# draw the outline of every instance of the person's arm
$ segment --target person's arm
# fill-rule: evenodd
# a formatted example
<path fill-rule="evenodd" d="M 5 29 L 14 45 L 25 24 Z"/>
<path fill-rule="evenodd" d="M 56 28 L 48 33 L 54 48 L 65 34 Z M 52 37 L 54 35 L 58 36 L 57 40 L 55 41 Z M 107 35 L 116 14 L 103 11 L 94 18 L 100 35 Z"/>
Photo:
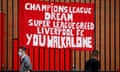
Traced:
<path fill-rule="evenodd" d="M 27 67 L 27 72 L 30 72 L 32 69 L 32 65 L 31 65 L 29 57 L 26 57 L 25 60 L 25 67 Z"/>

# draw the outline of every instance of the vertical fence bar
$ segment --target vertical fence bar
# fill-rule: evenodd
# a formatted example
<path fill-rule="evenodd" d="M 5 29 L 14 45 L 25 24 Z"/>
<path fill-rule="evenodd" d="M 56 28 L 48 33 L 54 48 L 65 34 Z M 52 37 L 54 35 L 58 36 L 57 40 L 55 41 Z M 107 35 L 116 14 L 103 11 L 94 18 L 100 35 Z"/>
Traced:
<path fill-rule="evenodd" d="M 38 46 L 38 71 L 40 71 L 40 48 Z"/>
<path fill-rule="evenodd" d="M 79 61 L 80 59 L 79 66 L 79 70 L 81 70 L 81 52 L 79 52 Z"/>
<path fill-rule="evenodd" d="M 56 56 L 58 56 L 56 55 L 56 47 L 54 48 L 54 70 L 56 70 Z M 54 1 L 55 2 L 55 0 Z M 66 59 L 64 58 L 64 59 Z M 64 56 L 65 57 L 65 56 Z M 64 67 L 65 67 L 65 66 Z"/>
<path fill-rule="evenodd" d="M 67 58 L 66 60 L 67 56 L 66 55 L 67 51 L 65 47 L 64 49 L 64 72 L 66 72 L 67 68 L 67 67 L 66 63 L 67 64 L 66 62 Z M 63 3 L 63 2 L 66 3 L 67 1 L 68 0 L 58 0 Z M 71 1 L 72 0 L 69 1 L 70 3 Z M 61 60 L 61 59 L 60 58 L 60 60 Z"/>
<path fill-rule="evenodd" d="M 76 71 L 76 65 L 77 67 L 76 60 L 76 50 L 74 50 L 74 61 L 75 69 Z M 76 2 L 76 0 L 73 1 Z"/>
<path fill-rule="evenodd" d="M 104 0 L 104 64 L 105 62 L 104 66 L 105 68 L 104 69 L 106 72 L 106 0 Z"/>
<path fill-rule="evenodd" d="M 50 71 L 50 47 L 49 50 L 49 68 L 48 68 Z"/>
<path fill-rule="evenodd" d="M 5 68 L 4 64 L 5 60 L 4 62 L 5 58 L 5 57 L 4 53 L 5 55 L 4 51 L 5 51 L 4 47 L 3 43 L 4 45 L 4 40 L 5 36 L 4 38 L 5 35 L 3 35 L 4 33 L 4 28 L 2 27 L 6 27 L 4 25 L 5 18 L 4 13 L 2 13 L 2 17 L 0 18 L 2 18 L 1 29 L 2 32 L 0 33 L 2 34 L 1 37 L 1 39 L 2 37 L 1 42 L 3 42 L 1 45 L 1 70 L 4 70 L 4 66 Z"/>
<path fill-rule="evenodd" d="M 95 27 L 94 32 L 94 47 L 96 51 L 96 0 L 94 0 L 94 23 Z"/>
<path fill-rule="evenodd" d="M 13 65 L 14 63 L 13 68 L 14 66 L 13 70 L 18 70 L 18 63 L 19 65 L 18 61 L 18 57 L 17 59 L 18 55 L 17 53 L 18 53 L 17 47 L 18 49 L 18 39 L 14 39 L 14 58 L 13 63 L 14 61 Z M 15 24 L 15 23 L 14 22 L 14 24 Z"/>
<path fill-rule="evenodd" d="M 2 61 L 3 63 L 2 58 L 3 53 L 2 50 L 2 40 L 1 40 L 1 44 L 0 52 L 1 54 L 0 55 L 1 59 L 0 57 L 1 61 L 0 59 L 1 63 L 0 61 L 1 66 L 0 64 L 1 69 L 0 67 L 1 71 L 2 69 Z M 1 17 L 1 21 L 0 19 L 1 23 L 1 33 L 0 31 L 1 35 L 1 38 L 2 39 L 2 32 L 3 30 L 2 25 L 3 27 L 2 22 L 2 15 Z M 3 12 L 3 0 L 1 0 L 1 12 Z"/>
<path fill-rule="evenodd" d="M 1 34 L 0 39 L 2 39 L 2 15 L 1 16 L 2 10 L 2 0 L 0 2 L 1 7 L 0 5 L 0 7 L 1 11 L 0 9 L 0 20 L 1 24 L 0 22 L 0 30 L 1 28 L 0 32 L 0 36 Z M 2 40 L 0 42 L 0 70 L 2 70 L 2 50 L 1 52 L 2 48 Z"/>
<path fill-rule="evenodd" d="M 49 65 L 48 70 L 50 70 L 50 47 L 48 51 L 49 51 Z M 51 0 L 47 1 L 50 2 L 50 1 Z"/>
<path fill-rule="evenodd" d="M 85 55 L 83 54 L 85 54 L 82 50 L 81 53 L 81 71 L 84 70 L 85 60 L 84 61 L 85 57 L 84 59 Z M 81 0 L 81 3 L 84 3 L 84 0 Z"/>
<path fill-rule="evenodd" d="M 77 67 L 76 60 L 76 49 L 74 52 L 75 61 L 74 59 L 75 66 L 75 70 L 77 68 L 76 65 Z M 76 0 L 73 1 L 76 2 Z"/>
<path fill-rule="evenodd" d="M 50 47 L 48 51 L 49 51 L 49 63 L 48 70 L 50 70 Z M 51 0 L 47 1 L 50 2 L 50 1 Z"/>
<path fill-rule="evenodd" d="M 50 70 L 50 47 L 48 51 L 49 51 L 49 67 L 48 70 Z M 50 2 L 50 0 L 49 1 Z M 61 57 L 59 56 L 59 57 Z M 59 59 L 61 59 L 59 58 Z M 60 64 L 60 63 L 59 64 Z"/>
<path fill-rule="evenodd" d="M 79 61 L 80 59 L 79 66 L 79 72 L 81 69 L 81 52 L 79 50 Z M 81 0 L 78 1 L 81 3 Z"/>
<path fill-rule="evenodd" d="M 106 71 L 110 70 L 109 69 L 109 63 L 110 65 L 109 58 L 109 54 L 110 56 L 109 49 L 109 16 L 110 18 L 109 13 L 110 13 L 109 10 L 109 0 L 107 3 L 107 0 L 106 1 L 106 54 L 105 52 L 106 59 L 106 63 L 105 61 L 106 65 Z"/>
<path fill-rule="evenodd" d="M 80 59 L 79 66 L 79 70 L 81 70 L 81 52 L 79 50 L 79 61 Z M 81 3 L 81 0 L 78 1 Z"/>
<path fill-rule="evenodd" d="M 55 70 L 55 48 L 53 49 L 54 48 L 50 48 L 50 70 Z M 50 0 L 50 2 L 54 2 L 54 0 Z"/>
<path fill-rule="evenodd" d="M 43 58 L 44 62 L 44 71 L 46 71 L 45 66 L 46 66 L 45 63 L 46 65 L 45 61 L 45 57 L 46 51 L 45 53 L 46 48 L 44 48 L 44 60 Z"/>
<path fill-rule="evenodd" d="M 56 46 L 54 49 L 54 70 L 56 70 Z"/>
<path fill-rule="evenodd" d="M 35 48 L 33 46 L 33 69 L 35 69 Z"/>
<path fill-rule="evenodd" d="M 18 20 L 17 18 L 18 22 L 17 28 L 18 30 L 17 34 L 18 36 L 17 35 L 18 39 L 18 44 L 17 42 L 19 48 L 19 0 L 17 0 L 17 4 L 18 10 L 17 8 Z M 19 57 L 17 57 L 18 61 L 17 60 L 18 64 L 17 66 L 19 70 Z M 18 50 L 18 49 L 17 48 L 17 50 Z"/>
<path fill-rule="evenodd" d="M 1 4 L 0 9 L 0 41 L 1 39 L 0 44 L 0 70 L 2 70 L 2 66 L 1 68 L 2 64 L 2 52 L 1 54 L 2 50 L 1 52 L 2 48 L 2 39 L 1 41 L 2 37 L 2 14 L 1 16 L 2 10 L 1 11 L 2 5 L 2 0 L 0 0 L 0 6 Z"/>
<path fill-rule="evenodd" d="M 2 37 L 2 20 L 1 11 L 0 13 L 0 41 L 1 39 L 0 44 L 0 71 L 2 68 L 2 52 L 1 54 L 2 50 L 1 52 L 2 48 L 2 39 L 1 41 Z M 0 1 L 0 3 L 1 3 L 1 2 Z"/>
<path fill-rule="evenodd" d="M 99 27 L 99 42 L 100 54 L 100 65 L 101 63 L 101 0 L 100 0 L 99 5 L 99 12 L 100 10 L 99 15 L 99 20 L 100 18 L 99 22 L 100 26 Z"/>
<path fill-rule="evenodd" d="M 110 13 L 109 17 L 110 15 L 109 22 L 110 20 L 109 24 L 110 22 L 109 27 L 110 35 L 109 33 L 110 38 L 109 36 L 110 42 L 109 47 L 110 47 L 109 51 L 110 49 L 109 53 L 110 51 L 110 60 L 109 58 L 110 62 L 110 72 L 111 70 L 111 0 L 110 1 L 109 12 L 110 12 L 109 15 Z"/>
<path fill-rule="evenodd" d="M 61 58 L 60 53 L 60 48 L 59 51 L 59 71 L 61 66 L 60 61 L 61 61 L 60 56 Z"/>
<path fill-rule="evenodd" d="M 110 52 L 109 59 L 110 60 L 109 63 L 110 61 L 109 70 L 111 70 L 111 0 L 108 2 L 110 2 L 109 5 L 109 54 Z"/>
<path fill-rule="evenodd" d="M 89 58 L 91 58 L 91 51 L 89 51 Z M 91 0 L 89 0 L 89 3 L 91 3 Z M 95 25 L 95 24 L 94 23 L 94 25 Z"/>
<path fill-rule="evenodd" d="M 64 71 L 66 72 L 66 49 L 64 49 Z"/>
<path fill-rule="evenodd" d="M 14 29 L 13 31 L 14 27 L 14 12 L 13 8 L 14 10 L 13 3 L 14 5 L 14 0 L 12 0 L 12 63 L 11 61 L 12 65 L 12 70 L 14 70 L 14 60 L 15 62 L 14 57 L 14 42 L 15 44 L 14 35 Z"/>
<path fill-rule="evenodd" d="M 114 5 L 115 3 L 114 2 L 116 1 L 112 0 L 111 1 L 111 66 L 112 72 L 115 68 L 115 63 L 114 65 L 115 60 L 114 62 L 115 58 L 114 60 L 115 57 L 114 56 L 115 52 L 114 54 L 115 50 L 114 52 L 115 48 L 113 47 L 115 46 L 114 39 L 114 35 L 115 37 L 114 32 L 114 27 L 115 29 L 114 25 L 115 27 L 114 22 L 114 11 L 115 13 L 114 9 Z"/>
<path fill-rule="evenodd" d="M 60 49 L 58 49 L 59 51 L 59 72 L 60 70 L 60 66 L 61 68 L 60 63 L 61 59 L 60 58 Z M 58 1 L 61 2 L 61 0 Z"/>
<path fill-rule="evenodd" d="M 46 57 L 45 59 L 46 53 L 46 48 L 44 48 L 44 71 L 46 71 L 45 64 L 46 66 L 46 60 L 45 62 Z M 45 1 L 44 0 L 44 2 L 45 2 Z"/>
<path fill-rule="evenodd" d="M 56 55 L 57 57 L 56 52 L 56 46 L 54 49 L 54 70 L 56 70 Z M 54 1 L 55 3 L 55 0 Z"/>
<path fill-rule="evenodd" d="M 46 52 L 46 48 L 44 48 L 44 71 L 46 71 L 45 65 L 46 66 L 45 60 L 46 58 L 45 59 L 46 54 L 45 56 Z M 45 3 L 45 0 L 44 1 Z M 55 56 L 55 55 L 54 54 L 54 56 Z M 55 67 L 55 66 L 54 65 L 54 67 Z"/>
<path fill-rule="evenodd" d="M 7 30 L 6 35 L 6 69 L 8 69 L 8 0 L 7 1 L 7 2 L 6 6 L 7 4 L 6 8 L 7 6 L 6 10 L 7 8 L 6 13 L 6 17 L 7 15 L 6 20 L 6 32 Z"/>
<path fill-rule="evenodd" d="M 64 68 L 65 72 L 66 72 L 66 49 L 64 49 Z M 63 1 L 66 2 L 66 0 Z"/>
<path fill-rule="evenodd" d="M 114 0 L 114 70 L 116 70 L 116 0 Z"/>
<path fill-rule="evenodd" d="M 120 15 L 119 10 L 119 0 L 116 0 L 116 4 L 115 2 L 116 6 L 116 14 L 115 12 L 116 18 L 116 70 L 119 70 L 120 66 L 119 68 L 119 56 L 120 58 L 119 53 L 119 48 L 120 50 L 119 45 L 119 36 L 120 38 L 119 33 L 120 33 L 119 30 L 120 26 L 119 25 L 119 13 Z"/>
<path fill-rule="evenodd" d="M 33 54 L 34 60 L 34 67 L 35 65 L 34 70 L 39 70 L 38 66 L 39 68 L 39 58 L 38 60 L 39 55 L 38 50 L 39 52 L 39 47 L 35 47 L 34 50 L 34 56 Z"/>
<path fill-rule="evenodd" d="M 84 51 L 84 66 L 85 68 L 86 58 L 86 51 Z M 86 0 L 84 0 L 84 3 L 86 3 Z M 85 69 L 84 67 L 83 71 Z"/>
<path fill-rule="evenodd" d="M 106 0 L 104 0 L 104 63 L 105 61 L 104 68 L 105 66 L 104 70 L 106 71 Z"/>
<path fill-rule="evenodd" d="M 119 1 L 119 27 L 120 27 L 120 0 Z M 119 45 L 119 69 L 120 67 L 120 43 Z M 119 44 L 120 42 L 120 33 L 119 34 Z M 119 32 L 120 32 L 120 28 L 119 28 Z"/>
<path fill-rule="evenodd" d="M 59 71 L 61 66 L 60 65 L 61 58 L 60 60 L 60 48 L 59 51 Z"/>

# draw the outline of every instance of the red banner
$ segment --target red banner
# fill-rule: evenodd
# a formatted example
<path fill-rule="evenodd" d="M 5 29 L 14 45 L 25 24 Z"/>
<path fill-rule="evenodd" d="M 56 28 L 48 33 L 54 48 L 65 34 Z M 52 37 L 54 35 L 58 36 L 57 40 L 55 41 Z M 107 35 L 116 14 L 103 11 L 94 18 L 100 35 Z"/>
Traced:
<path fill-rule="evenodd" d="M 54 3 L 44 2 L 40 2 L 37 0 L 21 0 L 19 6 L 19 42 L 20 46 L 32 47 L 36 47 L 53 48 L 69 48 L 76 49 L 89 50 L 93 50 L 94 46 L 94 8 L 94 4 L 89 4 L 71 3 Z"/>
<path fill-rule="evenodd" d="M 31 59 L 31 62 L 33 66 L 33 70 L 71 70 L 72 66 L 72 53 L 71 49 L 89 50 L 93 50 L 94 48 L 94 4 L 90 4 L 72 3 L 59 3 L 53 2 L 55 3 L 47 2 L 43 2 L 36 0 L 20 0 L 19 3 L 19 39 L 17 43 L 16 40 L 14 46 L 15 44 L 16 50 L 15 50 L 17 53 L 17 48 L 16 43 L 20 44 L 18 45 L 20 46 L 24 46 L 27 48 L 28 52 L 27 52 Z M 18 66 L 14 67 L 17 68 Z"/>

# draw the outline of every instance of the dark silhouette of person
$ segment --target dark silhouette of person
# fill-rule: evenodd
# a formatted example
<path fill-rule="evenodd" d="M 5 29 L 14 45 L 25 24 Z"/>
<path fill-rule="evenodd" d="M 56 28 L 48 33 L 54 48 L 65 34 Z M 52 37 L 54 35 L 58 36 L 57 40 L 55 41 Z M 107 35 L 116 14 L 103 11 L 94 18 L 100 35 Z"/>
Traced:
<path fill-rule="evenodd" d="M 99 54 L 97 50 L 94 50 L 92 53 L 92 55 L 90 59 L 85 63 L 85 72 L 99 72 L 100 68 L 100 62 L 98 60 L 98 56 Z"/>

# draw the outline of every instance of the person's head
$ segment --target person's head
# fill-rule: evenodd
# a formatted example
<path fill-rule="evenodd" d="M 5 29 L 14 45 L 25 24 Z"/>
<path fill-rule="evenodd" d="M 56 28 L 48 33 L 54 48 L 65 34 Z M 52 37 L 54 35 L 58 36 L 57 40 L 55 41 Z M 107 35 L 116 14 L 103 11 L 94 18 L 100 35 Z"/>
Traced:
<path fill-rule="evenodd" d="M 19 50 L 18 54 L 20 55 L 18 56 L 23 56 L 26 52 L 26 48 L 24 47 L 20 47 Z"/>
<path fill-rule="evenodd" d="M 97 58 L 98 58 L 99 54 L 100 53 L 96 50 L 95 49 L 92 53 L 92 57 Z"/>

